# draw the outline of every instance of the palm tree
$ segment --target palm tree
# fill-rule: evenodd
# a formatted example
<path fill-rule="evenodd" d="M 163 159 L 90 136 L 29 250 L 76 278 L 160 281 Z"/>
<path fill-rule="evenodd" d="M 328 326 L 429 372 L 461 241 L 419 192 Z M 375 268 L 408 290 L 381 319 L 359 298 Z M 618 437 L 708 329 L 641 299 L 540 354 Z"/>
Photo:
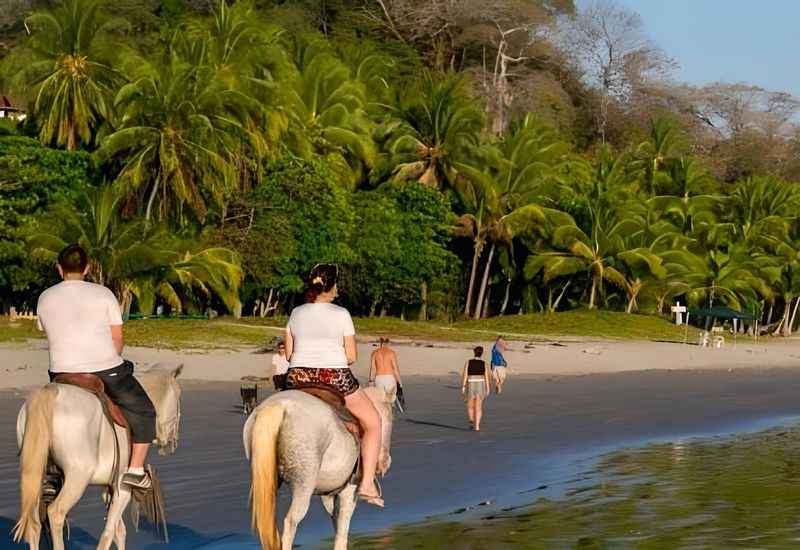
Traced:
<path fill-rule="evenodd" d="M 67 0 L 49 10 L 36 12 L 25 21 L 31 31 L 30 46 L 36 60 L 19 74 L 27 88 L 32 89 L 35 95 L 33 113 L 39 126 L 39 138 L 43 144 L 54 144 L 74 151 L 81 143 L 88 145 L 94 142 L 99 126 L 111 118 L 113 92 L 124 79 L 113 67 L 111 61 L 113 48 L 101 39 L 115 27 L 120 26 L 120 21 L 104 18 L 100 13 L 100 0 Z"/>
<path fill-rule="evenodd" d="M 465 315 L 469 315 L 471 308 L 477 269 L 485 244 L 491 242 L 488 257 L 479 289 L 475 311 L 475 319 L 480 318 L 483 313 L 484 298 L 490 277 L 497 244 L 510 249 L 514 238 L 505 220 L 519 210 L 517 225 L 526 215 L 524 209 L 530 207 L 533 213 L 527 217 L 529 222 L 542 213 L 541 207 L 533 204 L 543 196 L 548 184 L 558 181 L 563 169 L 570 162 L 568 145 L 560 139 L 554 131 L 531 116 L 527 116 L 512 126 L 507 138 L 493 147 L 485 147 L 485 165 L 482 171 L 463 163 L 458 164 L 464 177 L 457 184 L 457 191 L 467 211 L 460 219 L 461 234 L 473 238 L 473 259 L 465 307 Z"/>
<path fill-rule="evenodd" d="M 740 237 L 747 242 L 756 245 L 763 243 L 767 237 L 782 239 L 787 236 L 791 223 L 797 220 L 797 210 L 800 206 L 800 193 L 796 185 L 783 182 L 774 178 L 748 178 L 738 184 L 726 202 L 726 214 L 730 223 L 734 224 Z"/>
<path fill-rule="evenodd" d="M 438 188 L 454 187 L 464 166 L 474 165 L 476 149 L 479 143 L 479 136 L 484 124 L 483 112 L 468 92 L 466 82 L 463 77 L 451 75 L 435 75 L 427 72 L 416 87 L 403 91 L 395 107 L 389 107 L 392 118 L 384 124 L 379 137 L 385 144 L 385 161 L 393 169 L 395 179 L 402 181 L 415 179 L 426 185 Z"/>
<path fill-rule="evenodd" d="M 300 75 L 291 90 L 291 108 L 303 131 L 292 135 L 294 140 L 293 147 L 304 157 L 314 154 L 326 155 L 328 161 L 351 185 L 360 182 L 375 163 L 376 155 L 375 144 L 372 138 L 372 124 L 366 112 L 366 100 L 364 84 L 354 79 L 349 69 L 340 61 L 318 39 L 310 42 L 299 44 L 295 56 Z"/>
<path fill-rule="evenodd" d="M 79 198 L 76 204 L 61 204 L 53 212 L 55 232 L 44 232 L 33 235 L 28 243 L 32 253 L 47 259 L 53 259 L 69 242 L 76 242 L 85 248 L 91 259 L 90 275 L 95 281 L 112 289 L 126 315 L 136 297 L 140 311 L 151 314 L 157 297 L 167 301 L 176 311 L 181 311 L 184 303 L 194 302 L 193 292 L 198 292 L 205 298 L 215 295 L 221 299 L 232 313 L 240 313 L 239 290 L 243 275 L 236 254 L 224 248 L 198 246 L 198 239 L 180 240 L 165 229 L 148 230 L 142 222 L 126 222 L 119 217 L 120 200 L 111 185 L 90 190 Z"/>
<path fill-rule="evenodd" d="M 678 127 L 671 120 L 664 118 L 659 118 L 651 122 L 648 138 L 638 146 L 634 155 L 634 167 L 638 171 L 646 186 L 647 192 L 651 196 L 657 195 L 660 188 L 672 182 L 668 169 L 670 164 L 679 158 L 682 148 Z"/>
<path fill-rule="evenodd" d="M 122 114 L 121 127 L 103 141 L 99 154 L 101 159 L 120 163 L 122 167 L 117 180 L 129 204 L 137 208 L 148 223 L 155 213 L 159 220 L 165 220 L 168 214 L 174 213 L 179 221 L 185 218 L 184 207 L 188 207 L 198 219 L 203 220 L 210 204 L 222 206 L 225 200 L 239 185 L 237 160 L 242 144 L 248 144 L 252 133 L 245 128 L 260 116 L 260 107 L 246 95 L 228 87 L 214 78 L 215 73 L 207 67 L 188 63 L 179 56 L 174 48 L 170 48 L 161 62 L 141 65 L 133 81 L 120 89 L 115 102 Z"/>
<path fill-rule="evenodd" d="M 769 292 L 769 288 L 764 284 L 764 279 L 760 278 L 750 250 L 741 243 L 734 243 L 727 250 L 713 249 L 706 252 L 697 254 L 685 249 L 668 251 L 661 254 L 663 261 L 670 266 L 689 288 L 687 297 L 691 303 L 705 303 L 709 308 L 720 302 L 739 310 L 745 298 L 754 296 L 756 291 Z"/>

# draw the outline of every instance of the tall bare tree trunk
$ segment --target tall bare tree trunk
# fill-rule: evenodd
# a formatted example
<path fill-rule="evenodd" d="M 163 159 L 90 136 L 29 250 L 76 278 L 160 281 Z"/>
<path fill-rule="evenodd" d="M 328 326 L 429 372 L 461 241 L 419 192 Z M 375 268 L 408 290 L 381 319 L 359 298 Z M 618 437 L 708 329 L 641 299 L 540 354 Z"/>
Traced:
<path fill-rule="evenodd" d="M 772 334 L 776 336 L 784 333 L 784 326 L 788 324 L 790 316 L 791 299 L 784 304 L 784 311 L 781 319 Z"/>
<path fill-rule="evenodd" d="M 512 282 L 512 278 L 508 278 L 507 280 L 505 292 L 504 297 L 500 311 L 500 316 L 505 315 L 506 310 L 509 302 L 510 296 L 510 290 Z"/>
<path fill-rule="evenodd" d="M 552 306 L 551 312 L 556 312 L 561 301 L 567 289 L 571 283 L 572 279 L 571 277 L 564 286 Z"/>
<path fill-rule="evenodd" d="M 476 308 L 474 316 L 476 320 L 481 318 L 483 307 L 483 302 L 487 286 L 496 244 L 492 243 L 486 265 L 485 266 L 478 298 L 476 304 Z"/>
<path fill-rule="evenodd" d="M 483 239 L 481 238 L 476 238 L 474 242 L 474 252 L 468 289 L 466 302 L 464 312 L 464 316 L 469 316 L 472 308 L 472 301 L 478 265 L 484 244 Z"/>
<path fill-rule="evenodd" d="M 428 292 L 428 288 L 427 281 L 423 280 L 420 287 L 421 302 L 421 306 L 419 314 L 419 321 L 427 321 Z"/>
<path fill-rule="evenodd" d="M 792 334 L 798 310 L 798 306 L 800 306 L 800 297 L 795 299 L 795 302 L 791 319 L 787 326 L 784 327 L 784 334 L 789 337 Z"/>
<path fill-rule="evenodd" d="M 589 309 L 595 309 L 595 300 L 598 281 L 598 277 L 594 274 L 592 277 L 592 283 L 591 287 L 590 296 Z"/>

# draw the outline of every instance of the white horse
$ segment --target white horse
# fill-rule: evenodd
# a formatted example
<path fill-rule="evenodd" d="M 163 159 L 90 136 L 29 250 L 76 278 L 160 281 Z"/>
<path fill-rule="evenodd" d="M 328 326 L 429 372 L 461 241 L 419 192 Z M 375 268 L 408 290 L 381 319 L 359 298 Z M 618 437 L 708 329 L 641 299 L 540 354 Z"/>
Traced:
<path fill-rule="evenodd" d="M 116 425 L 112 428 L 104 413 L 99 399 L 87 391 L 74 386 L 50 383 L 32 393 L 21 408 L 17 422 L 17 437 L 21 452 L 21 514 L 14 530 L 14 539 L 17 543 L 24 537 L 31 550 L 38 550 L 41 531 L 39 512 L 41 488 L 49 456 L 64 474 L 63 488 L 47 510 L 54 550 L 64 550 L 63 528 L 67 514 L 80 499 L 89 485 L 113 486 L 112 497 L 108 510 L 106 523 L 98 543 L 98 550 L 108 550 L 113 541 L 119 550 L 125 549 L 126 530 L 122 516 L 131 498 L 131 491 L 120 482 L 129 460 L 129 444 L 127 430 Z M 176 380 L 182 370 L 181 366 L 174 369 L 153 368 L 136 376 L 155 406 L 157 415 L 157 443 L 160 454 L 171 454 L 177 445 L 180 414 L 180 387 Z M 115 461 L 120 467 L 114 472 Z M 115 451 L 117 440 L 120 447 Z"/>
<path fill-rule="evenodd" d="M 313 494 L 321 495 L 323 505 L 333 519 L 335 534 L 334 550 L 346 550 L 350 521 L 356 506 L 357 481 L 353 475 L 360 454 L 358 444 L 333 409 L 318 398 L 299 391 L 290 390 L 273 395 L 256 408 L 245 424 L 243 434 L 245 452 L 251 461 L 252 481 L 251 490 L 253 526 L 266 550 L 291 550 L 298 525 L 307 512 Z M 376 387 L 370 387 L 363 389 L 379 412 L 382 422 L 382 439 L 378 471 L 385 474 L 391 463 L 390 450 L 395 394 Z M 282 539 L 277 531 L 275 513 L 279 477 L 291 485 L 292 501 L 284 521 Z"/>

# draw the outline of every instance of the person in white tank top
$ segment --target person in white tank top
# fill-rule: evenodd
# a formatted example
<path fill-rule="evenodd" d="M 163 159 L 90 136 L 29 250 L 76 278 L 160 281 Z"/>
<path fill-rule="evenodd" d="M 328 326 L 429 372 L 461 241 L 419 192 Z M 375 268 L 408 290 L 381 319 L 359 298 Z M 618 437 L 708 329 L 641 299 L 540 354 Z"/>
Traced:
<path fill-rule="evenodd" d="M 359 499 L 383 508 L 384 503 L 375 481 L 381 442 L 381 418 L 371 401 L 359 387 L 359 383 L 349 367 L 358 359 L 355 332 L 351 316 L 346 309 L 332 303 L 337 295 L 338 270 L 334 265 L 320 264 L 311 271 L 305 294 L 308 303 L 294 309 L 287 324 L 285 341 L 286 351 L 290 364 L 285 384 L 288 390 L 306 385 L 323 385 L 344 396 L 346 408 L 358 419 L 364 430 L 361 446 L 362 479 L 358 491 Z"/>

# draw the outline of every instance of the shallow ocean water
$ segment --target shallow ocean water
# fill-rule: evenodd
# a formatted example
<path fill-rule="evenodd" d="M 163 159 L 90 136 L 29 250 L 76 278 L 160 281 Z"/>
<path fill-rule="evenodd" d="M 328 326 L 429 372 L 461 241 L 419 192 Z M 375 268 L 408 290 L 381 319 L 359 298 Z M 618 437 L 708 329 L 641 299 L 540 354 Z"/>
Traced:
<path fill-rule="evenodd" d="M 695 439 L 674 443 L 660 443 L 613 452 L 604 456 L 592 467 L 569 480 L 564 497 L 552 499 L 542 498 L 526 506 L 502 509 L 461 521 L 445 518 L 394 529 L 378 535 L 359 538 L 353 541 L 352 548 L 377 549 L 447 548 L 452 549 L 599 549 L 800 548 L 800 425 L 789 428 L 778 428 L 756 433 Z"/>

